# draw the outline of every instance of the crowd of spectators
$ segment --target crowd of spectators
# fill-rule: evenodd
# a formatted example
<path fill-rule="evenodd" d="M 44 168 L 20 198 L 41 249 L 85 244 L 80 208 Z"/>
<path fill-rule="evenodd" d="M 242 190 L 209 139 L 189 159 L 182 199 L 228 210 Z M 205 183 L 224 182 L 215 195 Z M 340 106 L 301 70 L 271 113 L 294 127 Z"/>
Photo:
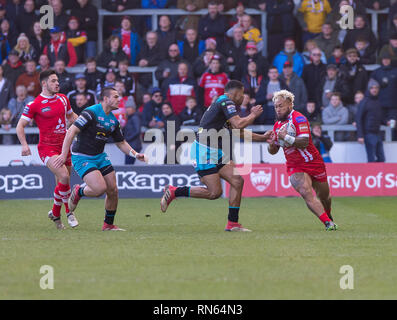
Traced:
<path fill-rule="evenodd" d="M 295 94 L 295 109 L 301 112 L 314 124 L 357 125 L 356 133 L 336 132 L 335 141 L 356 140 L 367 143 L 363 139 L 369 134 L 380 136 L 379 125 L 384 124 L 394 127 L 397 119 L 397 0 L 230 0 L 226 1 L 202 0 L 102 0 L 101 8 L 121 15 L 105 16 L 103 27 L 104 43 L 102 52 L 98 52 L 98 8 L 89 0 L 0 0 L 0 90 L 1 128 L 7 130 L 15 125 L 25 105 L 40 93 L 39 72 L 54 67 L 60 80 L 60 91 L 69 97 L 73 110 L 78 114 L 85 108 L 97 102 L 98 95 L 104 86 L 114 86 L 123 98 L 116 114 L 130 143 L 139 151 L 141 127 L 165 129 L 168 121 L 175 120 L 177 129 L 182 125 L 198 125 L 203 113 L 216 98 L 223 94 L 225 84 L 230 79 L 242 80 L 247 97 L 238 109 L 242 116 L 248 115 L 251 105 L 262 104 L 265 110 L 254 124 L 273 124 L 275 116 L 272 101 L 273 92 L 286 88 Z M 152 30 L 151 17 L 122 14 L 125 10 L 138 8 L 155 9 L 174 8 L 191 12 L 208 8 L 208 14 L 179 16 L 159 15 L 157 30 Z M 354 10 L 354 29 L 342 29 L 338 22 L 341 18 L 340 9 L 342 5 L 351 5 Z M 48 30 L 40 27 L 40 7 L 47 4 L 54 8 L 54 27 Z M 371 17 L 365 9 L 381 10 L 389 7 L 389 14 L 378 14 L 378 34 L 374 34 L 371 27 Z M 156 67 L 155 76 L 159 86 L 153 86 L 151 73 L 129 73 L 128 66 Z M 262 34 L 261 16 L 246 14 L 247 7 L 266 12 L 266 38 Z M 66 68 L 85 64 L 83 73 L 69 73 Z M 1 135 L 3 144 L 17 143 L 11 135 Z M 370 72 L 365 67 L 376 63 L 380 66 Z M 230 9 L 236 9 L 234 16 L 223 14 Z M 379 92 L 370 88 L 375 82 Z M 377 105 L 375 118 L 373 104 Z"/>

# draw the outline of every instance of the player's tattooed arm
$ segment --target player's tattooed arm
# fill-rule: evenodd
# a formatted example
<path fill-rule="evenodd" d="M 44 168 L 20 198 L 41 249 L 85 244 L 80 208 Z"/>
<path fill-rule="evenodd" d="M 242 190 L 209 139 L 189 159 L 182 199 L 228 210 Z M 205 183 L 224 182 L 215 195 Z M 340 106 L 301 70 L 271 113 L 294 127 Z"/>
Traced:
<path fill-rule="evenodd" d="M 299 149 L 304 149 L 308 146 L 309 142 L 309 137 L 296 137 L 293 146 Z"/>

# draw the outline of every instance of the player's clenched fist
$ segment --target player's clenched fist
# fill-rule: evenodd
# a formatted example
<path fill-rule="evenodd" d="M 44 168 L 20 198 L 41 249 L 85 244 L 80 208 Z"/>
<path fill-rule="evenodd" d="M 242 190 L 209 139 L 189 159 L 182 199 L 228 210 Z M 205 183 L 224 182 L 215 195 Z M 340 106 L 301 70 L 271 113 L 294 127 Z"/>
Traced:
<path fill-rule="evenodd" d="M 263 111 L 263 109 L 261 105 L 255 105 L 257 106 L 253 106 L 251 109 L 251 113 L 255 115 L 257 118 Z"/>
<path fill-rule="evenodd" d="M 31 151 L 28 145 L 24 145 L 23 147 L 22 145 L 22 150 L 21 155 L 23 156 L 27 156 L 31 155 Z"/>
<path fill-rule="evenodd" d="M 265 138 L 267 143 L 272 144 L 275 142 L 275 135 L 273 131 L 274 130 L 270 130 L 266 132 L 265 131 L 264 136 Z"/>

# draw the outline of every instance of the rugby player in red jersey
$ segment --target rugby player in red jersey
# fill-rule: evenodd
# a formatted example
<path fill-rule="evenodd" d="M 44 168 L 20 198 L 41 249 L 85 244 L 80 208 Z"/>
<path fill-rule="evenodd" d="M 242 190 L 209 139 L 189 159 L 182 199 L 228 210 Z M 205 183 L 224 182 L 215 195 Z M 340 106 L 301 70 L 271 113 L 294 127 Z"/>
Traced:
<path fill-rule="evenodd" d="M 268 150 L 270 154 L 276 154 L 282 146 L 286 159 L 287 171 L 292 185 L 297 192 L 301 195 L 309 209 L 324 223 L 327 231 L 332 230 L 337 230 L 338 226 L 333 221 L 331 214 L 331 199 L 326 170 L 322 157 L 316 148 L 313 144 L 308 120 L 300 113 L 293 109 L 294 95 L 285 89 L 274 93 L 273 99 L 277 121 L 274 125 L 272 137 L 269 142 Z M 317 197 L 313 194 L 313 189 L 315 190 Z"/>
<path fill-rule="evenodd" d="M 71 157 L 70 152 L 67 160 L 64 165 L 58 168 L 54 167 L 54 161 L 58 155 L 62 153 L 62 147 L 67 128 L 67 123 L 72 124 L 78 116 L 72 111 L 70 103 L 66 96 L 59 93 L 59 83 L 58 78 L 54 70 L 47 70 L 40 73 L 40 81 L 42 88 L 41 94 L 33 101 L 26 105 L 19 121 L 16 129 L 19 140 L 22 146 L 22 156 L 27 156 L 32 154 L 27 142 L 24 128 L 33 120 L 35 121 L 39 130 L 40 137 L 38 147 L 39 156 L 43 162 L 51 171 L 55 175 L 56 181 L 56 186 L 54 192 L 54 202 L 52 210 L 49 211 L 48 216 L 55 224 L 57 229 L 65 229 L 60 218 L 60 213 L 62 205 L 64 202 L 68 223 L 72 227 L 76 227 L 78 222 L 73 213 L 69 211 L 68 204 L 68 199 L 70 195 L 70 185 Z"/>

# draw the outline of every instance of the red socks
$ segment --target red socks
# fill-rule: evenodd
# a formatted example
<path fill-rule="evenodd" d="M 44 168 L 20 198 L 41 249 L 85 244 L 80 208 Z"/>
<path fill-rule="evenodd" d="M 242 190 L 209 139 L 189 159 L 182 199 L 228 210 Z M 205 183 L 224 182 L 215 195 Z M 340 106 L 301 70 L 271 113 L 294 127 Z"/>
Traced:
<path fill-rule="evenodd" d="M 323 222 L 321 223 L 325 224 L 325 222 L 330 221 L 331 221 L 331 220 L 328 215 L 327 212 L 325 212 L 318 218 Z"/>
<path fill-rule="evenodd" d="M 58 184 L 54 190 L 54 202 L 53 209 L 52 209 L 54 217 L 59 217 L 60 215 L 60 211 L 63 203 L 65 207 L 66 214 L 70 213 L 68 206 L 68 199 L 70 195 L 71 191 L 69 185 L 65 185 L 61 183 L 58 183 Z"/>
<path fill-rule="evenodd" d="M 59 195 L 58 188 L 59 190 L 58 185 L 57 185 L 54 190 L 54 202 L 52 210 L 52 212 L 55 217 L 59 217 L 60 216 L 60 212 L 62 205 L 62 197 Z"/>

